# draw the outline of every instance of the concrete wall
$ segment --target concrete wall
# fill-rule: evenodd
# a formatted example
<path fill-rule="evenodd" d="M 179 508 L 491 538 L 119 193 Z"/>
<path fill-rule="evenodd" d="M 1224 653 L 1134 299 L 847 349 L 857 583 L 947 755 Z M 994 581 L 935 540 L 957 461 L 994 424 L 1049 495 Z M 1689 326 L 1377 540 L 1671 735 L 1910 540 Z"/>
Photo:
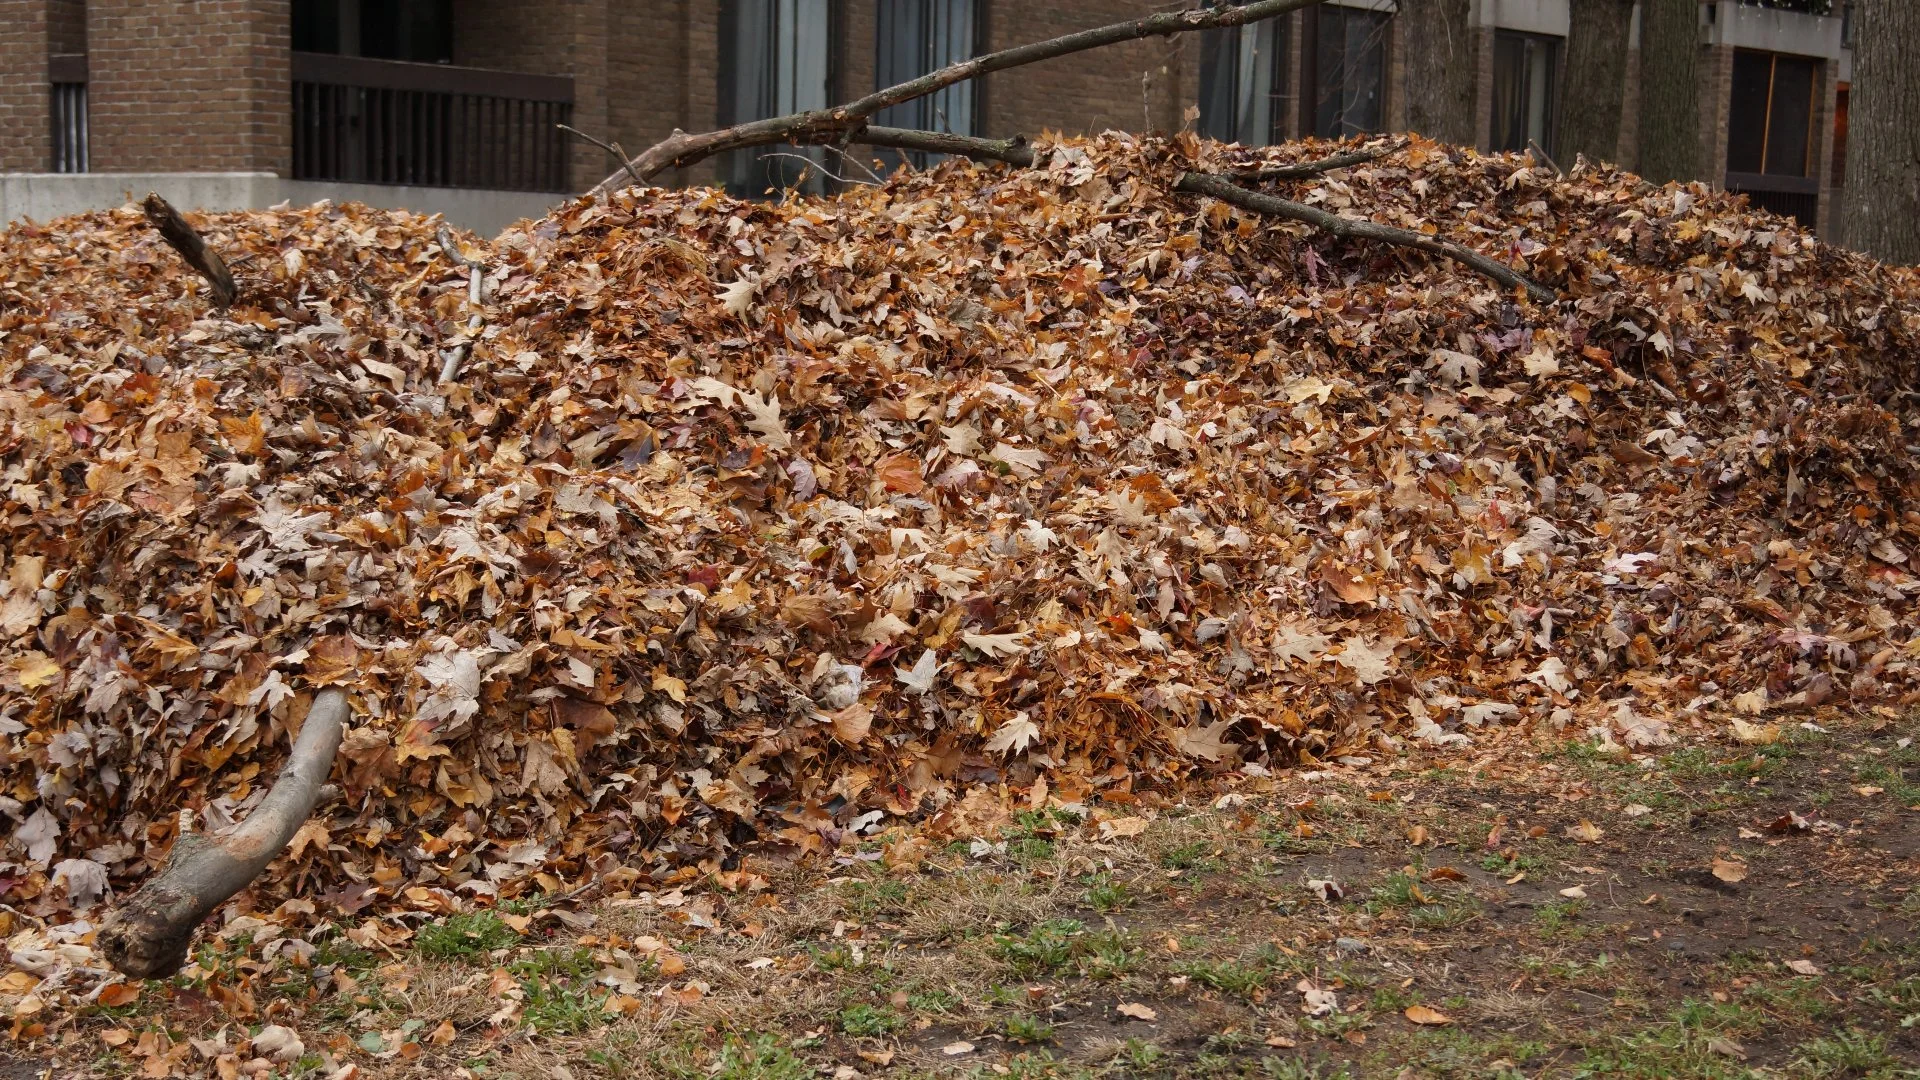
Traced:
<path fill-rule="evenodd" d="M 458 189 L 346 184 L 312 181 L 288 181 L 269 173 L 187 173 L 69 174 L 23 173 L 0 174 L 0 220 L 10 223 L 24 219 L 43 221 L 68 214 L 118 207 L 156 190 L 182 210 L 263 209 L 285 201 L 301 206 L 327 198 L 337 203 L 360 202 L 373 207 L 442 214 L 453 224 L 490 237 L 521 218 L 540 216 L 561 199 L 551 194 Z"/>

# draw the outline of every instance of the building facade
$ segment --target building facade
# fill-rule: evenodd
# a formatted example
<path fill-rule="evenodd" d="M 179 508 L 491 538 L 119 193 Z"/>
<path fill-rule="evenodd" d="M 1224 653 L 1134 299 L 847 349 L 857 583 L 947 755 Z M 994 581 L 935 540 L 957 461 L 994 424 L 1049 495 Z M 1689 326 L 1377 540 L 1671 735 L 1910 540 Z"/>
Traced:
<path fill-rule="evenodd" d="M 123 189 L 152 186 L 189 205 L 258 205 L 331 196 L 447 213 L 457 222 L 488 230 L 589 186 L 614 169 L 613 156 L 560 124 L 633 152 L 667 136 L 845 100 L 965 57 L 1167 8 L 1154 0 L 647 0 L 0 0 L 0 217 L 36 216 L 119 202 Z M 1408 115 L 1407 39 L 1393 0 L 1334 0 L 1250 27 L 1140 41 L 1003 72 L 888 111 L 880 123 L 986 135 L 1179 128 L 1195 105 L 1204 133 L 1251 143 L 1405 129 Z M 1842 17 L 1752 6 L 1752 0 L 1702 0 L 1702 146 L 1711 179 L 1828 231 L 1844 141 L 1849 60 Z M 1570 0 L 1472 0 L 1475 142 L 1484 149 L 1553 149 Z M 664 178 L 673 182 L 717 182 L 749 194 L 863 166 L 819 151 L 780 148 L 734 155 Z M 1620 163 L 1637 160 L 1637 19 L 1625 100 L 1593 104 L 1621 110 Z"/>

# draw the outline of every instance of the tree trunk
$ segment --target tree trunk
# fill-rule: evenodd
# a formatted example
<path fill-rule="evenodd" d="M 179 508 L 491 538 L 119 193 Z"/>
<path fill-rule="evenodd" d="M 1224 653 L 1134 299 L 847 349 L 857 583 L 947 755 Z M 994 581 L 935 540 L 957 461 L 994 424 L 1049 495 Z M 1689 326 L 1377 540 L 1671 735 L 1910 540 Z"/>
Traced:
<path fill-rule="evenodd" d="M 1911 0 L 1857 0 L 1854 11 L 1856 36 L 1843 195 L 1845 236 L 1850 246 L 1884 261 L 1903 264 L 1920 263 L 1920 62 L 1920 7 Z"/>
<path fill-rule="evenodd" d="M 1570 0 L 1570 22 L 1557 123 L 1556 154 L 1569 166 L 1577 154 L 1584 154 L 1589 160 L 1611 162 L 1618 161 L 1622 110 L 1613 104 L 1625 99 L 1625 83 L 1634 0 Z"/>
<path fill-rule="evenodd" d="M 1471 0 L 1401 0 L 1399 10 L 1404 32 L 1409 129 L 1433 139 L 1470 146 L 1476 143 L 1474 35 L 1469 23 Z"/>
<path fill-rule="evenodd" d="M 1642 175 L 1654 183 L 1701 178 L 1698 83 L 1700 0 L 1645 0 L 1642 11 L 1641 145 L 1640 166 Z"/>

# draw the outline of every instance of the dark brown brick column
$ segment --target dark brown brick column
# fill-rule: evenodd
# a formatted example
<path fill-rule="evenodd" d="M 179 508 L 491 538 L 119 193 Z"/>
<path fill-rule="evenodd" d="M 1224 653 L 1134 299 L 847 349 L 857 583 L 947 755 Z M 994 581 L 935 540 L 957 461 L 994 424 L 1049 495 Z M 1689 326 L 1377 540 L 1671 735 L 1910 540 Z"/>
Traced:
<path fill-rule="evenodd" d="M 93 0 L 88 4 L 89 98 L 92 167 L 97 171 L 268 171 L 286 175 L 291 157 L 289 0 Z"/>
<path fill-rule="evenodd" d="M 49 50 L 48 0 L 0 0 L 0 170 L 20 172 L 48 170 L 51 158 L 50 95 L 47 59 Z"/>

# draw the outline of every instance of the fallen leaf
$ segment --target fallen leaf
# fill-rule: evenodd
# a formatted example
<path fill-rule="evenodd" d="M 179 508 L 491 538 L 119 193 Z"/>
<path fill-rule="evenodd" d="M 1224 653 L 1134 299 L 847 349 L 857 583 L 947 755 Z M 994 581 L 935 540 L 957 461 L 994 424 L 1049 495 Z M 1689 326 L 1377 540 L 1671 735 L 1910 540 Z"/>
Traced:
<path fill-rule="evenodd" d="M 1736 884 L 1745 880 L 1749 872 L 1749 868 L 1746 862 L 1715 857 L 1711 863 L 1711 871 L 1713 876 L 1721 881 L 1731 884 Z"/>
<path fill-rule="evenodd" d="M 1796 958 L 1786 962 L 1786 966 L 1795 973 L 1806 976 L 1816 976 L 1822 974 L 1823 970 L 1811 960 Z"/>
<path fill-rule="evenodd" d="M 1415 1004 L 1406 1007 L 1403 1014 L 1410 1021 L 1416 1024 L 1426 1026 L 1436 1026 L 1447 1025 L 1453 1022 L 1451 1018 L 1427 1006 L 1420 1004 Z"/>
<path fill-rule="evenodd" d="M 955 1041 L 941 1047 L 941 1052 L 947 1056 L 959 1056 L 974 1052 L 974 1044 L 964 1041 Z"/>
<path fill-rule="evenodd" d="M 1148 1022 L 1157 1020 L 1157 1011 L 1143 1004 L 1130 1002 L 1117 1005 L 1116 1010 L 1119 1014 L 1135 1019 Z"/>
<path fill-rule="evenodd" d="M 1570 838 L 1583 843 L 1597 843 L 1604 837 L 1605 831 L 1590 821 L 1583 818 L 1577 825 L 1567 827 L 1565 834 Z"/>

